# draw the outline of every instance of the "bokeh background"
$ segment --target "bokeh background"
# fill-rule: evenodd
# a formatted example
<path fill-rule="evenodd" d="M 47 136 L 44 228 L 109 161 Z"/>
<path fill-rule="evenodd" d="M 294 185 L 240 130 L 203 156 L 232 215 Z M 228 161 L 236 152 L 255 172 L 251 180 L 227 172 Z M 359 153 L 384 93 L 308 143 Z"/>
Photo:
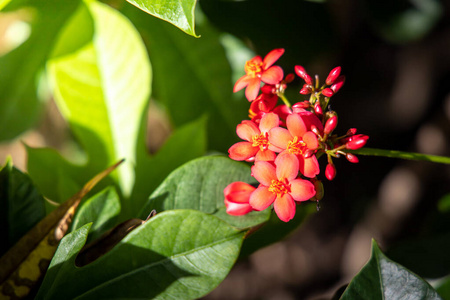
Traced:
<path fill-rule="evenodd" d="M 360 133 L 369 134 L 368 147 L 450 156 L 450 3 L 446 1 L 424 0 L 369 0 L 315 1 L 283 0 L 247 0 L 243 1 L 199 0 L 197 17 L 199 21 L 208 22 L 221 34 L 236 38 L 248 48 L 241 55 L 246 58 L 253 53 L 264 55 L 275 47 L 287 50 L 279 62 L 287 74 L 294 71 L 294 65 L 303 65 L 310 74 L 318 74 L 323 80 L 332 68 L 339 65 L 347 79 L 344 87 L 332 98 L 331 107 L 339 116 L 338 132 L 345 133 L 348 128 L 356 127 Z M 283 241 L 265 248 L 241 259 L 224 282 L 204 299 L 330 299 L 336 291 L 353 277 L 369 258 L 372 238 L 376 240 L 388 256 L 431 281 L 450 273 L 450 259 L 443 254 L 450 249 L 450 223 L 446 203 L 450 202 L 450 166 L 431 163 L 410 161 L 387 158 L 360 156 L 360 164 L 351 164 L 343 158 L 336 160 L 337 176 L 331 183 L 324 180 L 325 196 L 317 213 L 313 213 L 298 230 Z M 49 146 L 67 154 L 72 153 L 77 146 L 67 126 L 53 102 L 49 101 L 37 126 L 14 140 L 0 144 L 0 162 L 4 163 L 6 156 L 11 155 L 16 166 L 26 171 L 26 153 L 22 143 L 37 147 Z M 153 87 L 155 96 L 149 110 L 149 133 L 147 139 L 149 150 L 154 153 L 169 134 L 173 126 L 158 102 L 158 85 Z M 289 87 L 287 93 L 292 103 L 304 99 L 298 92 L 302 83 L 297 78 Z M 105 1 L 120 9 L 129 4 L 118 1 Z M 243 73 L 243 64 L 235 70 L 234 79 Z M 155 68 L 154 75 L 157 83 L 157 63 L 149 50 Z M 199 35 L 207 35 L 199 26 L 197 30 Z M 212 150 L 227 151 L 223 148 Z"/>

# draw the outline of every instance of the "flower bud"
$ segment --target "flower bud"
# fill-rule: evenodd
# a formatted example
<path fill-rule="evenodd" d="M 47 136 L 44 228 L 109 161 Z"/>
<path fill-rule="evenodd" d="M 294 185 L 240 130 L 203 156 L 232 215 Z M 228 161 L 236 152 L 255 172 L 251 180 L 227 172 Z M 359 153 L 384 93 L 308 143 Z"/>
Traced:
<path fill-rule="evenodd" d="M 304 158 L 308 158 L 314 155 L 314 151 L 310 150 L 307 150 L 303 155 Z"/>
<path fill-rule="evenodd" d="M 326 97 L 330 97 L 334 95 L 334 91 L 330 88 L 326 88 L 322 90 L 322 94 Z"/>
<path fill-rule="evenodd" d="M 276 89 L 274 85 L 266 84 L 264 84 L 261 88 L 261 92 L 264 94 L 273 94 Z"/>
<path fill-rule="evenodd" d="M 348 136 L 352 136 L 356 134 L 357 130 L 356 128 L 351 128 L 347 131 L 346 135 Z"/>
<path fill-rule="evenodd" d="M 336 93 L 340 90 L 343 85 L 345 81 L 345 76 L 339 76 L 336 80 L 334 84 L 331 86 L 331 90 L 332 89 L 334 93 Z"/>
<path fill-rule="evenodd" d="M 321 106 L 318 102 L 314 105 L 314 109 L 316 116 L 317 114 L 317 117 L 321 118 L 323 115 L 323 111 Z"/>
<path fill-rule="evenodd" d="M 300 94 L 306 95 L 311 93 L 312 90 L 308 84 L 304 84 L 302 89 L 300 90 Z"/>
<path fill-rule="evenodd" d="M 362 148 L 366 143 L 369 137 L 366 135 L 359 134 L 352 137 L 351 140 L 346 143 L 346 147 L 347 149 L 356 150 Z"/>
<path fill-rule="evenodd" d="M 284 80 L 285 83 L 289 83 L 293 81 L 295 79 L 295 75 L 293 73 L 289 73 L 288 76 L 287 74 Z"/>
<path fill-rule="evenodd" d="M 339 66 L 331 70 L 331 71 L 328 76 L 326 80 L 326 84 L 328 85 L 332 85 L 336 80 L 339 76 L 341 71 L 341 67 Z"/>
<path fill-rule="evenodd" d="M 331 181 L 332 180 L 335 178 L 336 174 L 336 169 L 334 165 L 329 163 L 330 164 L 327 164 L 325 171 L 325 175 L 327 179 Z"/>
<path fill-rule="evenodd" d="M 305 70 L 302 66 L 297 65 L 296 67 L 295 65 L 295 73 L 300 77 L 307 83 L 305 84 L 311 85 L 312 83 L 312 79 L 311 77 Z"/>
<path fill-rule="evenodd" d="M 293 111 L 295 112 L 296 109 L 306 109 L 310 107 L 310 102 L 306 100 L 305 101 L 296 103 L 293 105 L 292 106 Z"/>
<path fill-rule="evenodd" d="M 336 128 L 337 124 L 337 116 L 335 115 L 333 116 L 327 120 L 324 128 L 324 132 L 325 134 L 329 134 Z"/>
<path fill-rule="evenodd" d="M 351 153 L 347 153 L 346 156 L 347 160 L 352 163 L 358 163 L 359 161 L 358 157 L 355 155 Z"/>

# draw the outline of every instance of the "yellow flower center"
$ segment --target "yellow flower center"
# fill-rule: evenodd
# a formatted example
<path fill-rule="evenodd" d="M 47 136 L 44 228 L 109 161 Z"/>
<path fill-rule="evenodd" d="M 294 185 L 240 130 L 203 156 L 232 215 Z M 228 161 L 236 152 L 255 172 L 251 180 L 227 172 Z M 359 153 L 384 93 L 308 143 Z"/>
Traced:
<path fill-rule="evenodd" d="M 255 77 L 260 77 L 263 70 L 263 62 L 259 62 L 254 60 L 250 60 L 246 62 L 245 67 L 245 71 L 248 76 Z"/>
<path fill-rule="evenodd" d="M 279 180 L 272 180 L 271 183 L 270 187 L 267 189 L 271 192 L 272 192 L 281 198 L 284 194 L 292 192 L 291 191 L 291 186 L 286 178 L 283 178 Z"/>
<path fill-rule="evenodd" d="M 299 141 L 297 136 L 295 136 L 293 140 L 288 142 L 287 149 L 290 154 L 301 155 L 302 155 L 304 150 L 306 146 L 306 143 L 300 140 L 301 141 Z"/>
<path fill-rule="evenodd" d="M 252 146 L 255 147 L 259 147 L 261 151 L 267 150 L 270 144 L 268 140 L 268 133 L 266 132 L 267 133 L 262 133 L 258 135 L 253 136 L 252 139 Z"/>

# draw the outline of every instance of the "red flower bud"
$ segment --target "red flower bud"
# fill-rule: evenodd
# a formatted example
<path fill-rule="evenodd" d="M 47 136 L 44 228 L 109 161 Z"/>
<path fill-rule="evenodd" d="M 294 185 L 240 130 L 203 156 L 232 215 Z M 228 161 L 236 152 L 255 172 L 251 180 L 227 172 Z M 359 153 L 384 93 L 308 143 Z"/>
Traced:
<path fill-rule="evenodd" d="M 326 80 L 326 84 L 328 85 L 332 85 L 336 80 L 339 76 L 341 71 L 341 67 L 339 66 L 331 70 L 331 71 L 328 76 Z"/>
<path fill-rule="evenodd" d="M 302 66 L 297 65 L 296 67 L 295 65 L 295 73 L 305 81 L 307 85 L 308 84 L 310 85 L 312 84 L 312 80 L 311 77 L 305 70 Z"/>
<path fill-rule="evenodd" d="M 336 80 L 334 84 L 331 86 L 331 90 L 332 89 L 334 93 L 336 93 L 340 90 L 343 85 L 345 81 L 345 76 L 339 76 Z"/>
<path fill-rule="evenodd" d="M 303 155 L 304 158 L 308 158 L 314 155 L 314 151 L 310 150 L 307 150 Z"/>
<path fill-rule="evenodd" d="M 311 125 L 311 131 L 315 133 L 316 135 L 320 136 L 320 131 L 315 125 Z"/>
<path fill-rule="evenodd" d="M 321 118 L 323 116 L 323 112 L 322 108 L 319 103 L 316 103 L 314 107 L 315 115 L 316 113 L 317 117 Z"/>
<path fill-rule="evenodd" d="M 334 95 L 334 91 L 330 88 L 324 88 L 326 89 L 322 90 L 322 94 L 327 97 L 330 97 Z"/>
<path fill-rule="evenodd" d="M 273 94 L 276 89 L 274 85 L 266 84 L 264 84 L 261 88 L 261 92 L 264 94 Z"/>
<path fill-rule="evenodd" d="M 310 94 L 312 90 L 309 86 L 308 84 L 304 84 L 302 89 L 300 90 L 300 94 L 307 95 L 305 94 Z"/>
<path fill-rule="evenodd" d="M 365 135 L 359 134 L 361 135 L 356 135 L 351 138 L 346 144 L 346 148 L 349 149 L 354 150 L 362 148 L 366 143 L 369 137 L 366 135 Z"/>
<path fill-rule="evenodd" d="M 324 132 L 325 134 L 329 134 L 336 128 L 337 124 L 337 116 L 333 116 L 327 120 L 324 128 Z"/>
<path fill-rule="evenodd" d="M 334 165 L 332 164 L 327 164 L 325 171 L 325 175 L 327 179 L 331 181 L 332 180 L 335 178 L 336 174 L 336 169 Z"/>
<path fill-rule="evenodd" d="M 293 81 L 295 79 L 295 75 L 293 73 L 289 73 L 288 76 L 287 74 L 284 80 L 285 83 L 289 83 Z"/>
<path fill-rule="evenodd" d="M 351 153 L 347 153 L 346 156 L 347 160 L 352 163 L 358 163 L 359 161 L 358 157 L 355 155 Z"/>
<path fill-rule="evenodd" d="M 292 109 L 295 111 L 297 109 L 306 109 L 310 107 L 310 105 L 309 101 L 305 100 L 306 101 L 295 103 L 297 104 L 292 105 Z"/>
<path fill-rule="evenodd" d="M 349 136 L 351 136 L 356 134 L 357 130 L 356 128 L 351 128 L 347 131 L 346 135 Z"/>

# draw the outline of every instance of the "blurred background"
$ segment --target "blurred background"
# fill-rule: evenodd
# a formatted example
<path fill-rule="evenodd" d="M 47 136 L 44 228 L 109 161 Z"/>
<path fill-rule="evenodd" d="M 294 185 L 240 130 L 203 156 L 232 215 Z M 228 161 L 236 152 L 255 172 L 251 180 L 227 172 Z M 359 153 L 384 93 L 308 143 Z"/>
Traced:
<path fill-rule="evenodd" d="M 197 33 L 206 41 L 211 30 L 220 35 L 229 58 L 234 81 L 243 74 L 244 62 L 256 54 L 263 56 L 274 48 L 285 48 L 285 53 L 277 63 L 288 73 L 294 73 L 294 65 L 303 65 L 310 74 L 318 74 L 323 81 L 331 69 L 340 65 L 346 78 L 345 86 L 332 98 L 331 108 L 339 113 L 339 122 L 336 132 L 344 134 L 349 128 L 356 127 L 359 133 L 370 135 L 367 147 L 450 156 L 450 5 L 448 1 L 424 0 L 352 0 L 330 1 L 268 0 L 227 1 L 223 0 L 199 0 L 197 10 Z M 370 256 L 371 240 L 375 239 L 390 258 L 432 281 L 450 273 L 450 245 L 450 180 L 450 167 L 429 162 L 417 162 L 387 158 L 359 156 L 360 164 L 351 164 L 343 158 L 335 160 L 338 176 L 331 182 L 324 180 L 325 194 L 318 212 L 311 214 L 301 227 L 283 241 L 267 247 L 241 259 L 224 282 L 204 299 L 329 299 L 358 272 Z M 77 150 L 76 142 L 53 102 L 49 100 L 36 127 L 17 138 L 0 144 L 0 163 L 10 154 L 17 167 L 26 171 L 26 153 L 22 143 L 35 147 L 52 147 L 68 155 Z M 165 92 L 159 87 L 164 84 L 158 75 L 162 67 L 158 62 L 159 53 L 154 40 L 141 31 L 148 47 L 154 73 L 153 99 L 150 106 L 147 143 L 150 152 L 156 152 L 174 127 L 162 100 Z M 292 103 L 303 100 L 304 96 L 297 94 L 302 84 L 298 78 L 288 87 L 287 94 Z M 105 1 L 128 15 L 134 14 L 135 8 L 122 1 Z M 156 19 L 151 24 L 177 31 L 173 26 Z M 229 105 L 245 100 L 241 91 Z M 226 144 L 209 149 L 226 153 Z M 195 38 L 186 35 L 184 38 L 195 45 Z M 240 50 L 228 51 L 237 42 Z M 0 28 L 0 35 L 4 35 L 4 28 Z M 246 110 L 237 113 L 245 116 Z M 137 24 L 138 29 L 145 25 Z"/>

